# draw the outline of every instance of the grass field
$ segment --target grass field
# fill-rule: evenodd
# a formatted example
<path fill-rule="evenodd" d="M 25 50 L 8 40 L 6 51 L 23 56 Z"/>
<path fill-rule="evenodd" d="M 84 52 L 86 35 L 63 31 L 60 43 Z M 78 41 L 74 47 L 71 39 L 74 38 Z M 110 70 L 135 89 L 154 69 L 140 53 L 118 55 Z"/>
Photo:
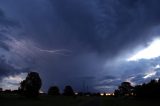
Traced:
<path fill-rule="evenodd" d="M 160 100 L 138 100 L 131 98 L 124 98 L 106 97 L 85 97 L 83 96 L 79 97 L 73 97 L 57 96 L 58 97 L 51 96 L 41 96 L 37 99 L 26 99 L 26 98 L 14 95 L 10 95 L 6 96 L 7 95 L 0 97 L 0 106 L 160 106 Z"/>

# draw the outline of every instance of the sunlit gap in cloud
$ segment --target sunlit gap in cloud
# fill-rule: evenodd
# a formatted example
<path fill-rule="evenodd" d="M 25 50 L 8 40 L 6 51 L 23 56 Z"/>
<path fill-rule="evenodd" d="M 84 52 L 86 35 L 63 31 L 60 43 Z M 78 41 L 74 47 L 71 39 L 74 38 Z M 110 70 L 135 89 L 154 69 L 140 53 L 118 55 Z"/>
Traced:
<path fill-rule="evenodd" d="M 158 39 L 153 40 L 153 42 L 146 48 L 140 51 L 129 58 L 128 57 L 127 61 L 137 61 L 141 59 L 150 59 L 155 58 L 160 56 L 160 38 L 156 38 Z"/>
<path fill-rule="evenodd" d="M 131 76 L 133 77 L 130 77 L 125 80 L 126 82 L 130 82 L 131 84 L 131 85 L 135 86 L 136 84 L 136 83 L 132 81 L 135 77 Z"/>
<path fill-rule="evenodd" d="M 19 85 L 22 80 L 24 80 L 27 75 L 27 73 L 21 73 L 19 74 L 14 75 L 10 75 L 8 76 L 3 78 L 0 82 L 0 87 L 3 87 L 3 89 L 9 89 L 13 90 L 18 89 Z"/>
<path fill-rule="evenodd" d="M 157 72 L 155 71 L 150 72 L 146 73 L 144 77 L 143 78 L 145 79 L 155 76 Z"/>
<path fill-rule="evenodd" d="M 154 65 L 153 69 L 145 73 L 143 78 L 145 79 L 150 78 L 156 76 L 157 72 L 156 70 L 160 68 L 160 65 L 159 64 L 155 66 Z"/>

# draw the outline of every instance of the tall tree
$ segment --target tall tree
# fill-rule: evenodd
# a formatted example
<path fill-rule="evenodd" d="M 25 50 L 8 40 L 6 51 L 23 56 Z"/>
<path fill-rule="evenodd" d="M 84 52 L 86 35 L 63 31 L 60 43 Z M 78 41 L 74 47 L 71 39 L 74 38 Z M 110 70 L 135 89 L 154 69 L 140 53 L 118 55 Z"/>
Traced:
<path fill-rule="evenodd" d="M 115 93 L 116 95 L 127 96 L 131 95 L 133 92 L 133 87 L 132 87 L 130 82 L 122 82 L 120 86 L 119 86 L 117 90 L 115 90 Z"/>
<path fill-rule="evenodd" d="M 25 80 L 23 80 L 20 84 L 20 88 L 19 89 L 22 94 L 28 97 L 37 97 L 39 93 L 40 87 L 41 89 L 42 82 L 40 77 L 38 73 L 36 72 L 32 72 L 28 73 L 28 74 Z"/>

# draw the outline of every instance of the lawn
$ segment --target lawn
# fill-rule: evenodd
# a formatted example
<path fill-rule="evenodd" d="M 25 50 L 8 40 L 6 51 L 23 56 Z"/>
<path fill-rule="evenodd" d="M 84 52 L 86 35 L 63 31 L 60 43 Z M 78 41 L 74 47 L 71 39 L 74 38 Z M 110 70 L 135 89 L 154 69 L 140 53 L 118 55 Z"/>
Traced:
<path fill-rule="evenodd" d="M 0 106 L 156 106 L 160 105 L 160 101 L 158 100 L 139 100 L 131 98 L 124 98 L 106 97 L 87 97 L 83 96 L 77 97 L 73 97 L 57 96 L 58 97 L 52 96 L 41 96 L 37 99 L 26 99 L 26 98 L 15 95 L 0 96 Z"/>
<path fill-rule="evenodd" d="M 35 99 L 28 99 L 24 97 L 22 97 L 15 95 L 6 95 L 8 96 L 4 95 L 6 96 L 1 96 L 0 99 L 0 106 L 83 106 L 83 104 L 87 104 L 85 103 L 89 102 L 93 100 L 93 98 L 87 97 L 73 97 L 57 96 L 40 96 L 39 98 Z"/>
<path fill-rule="evenodd" d="M 106 97 L 105 99 L 105 96 L 102 100 L 102 106 L 160 106 L 160 102 L 157 98 L 157 100 L 154 100 L 152 99 L 153 100 L 147 99 L 148 100 L 144 99 L 140 99 L 130 98 L 126 98 L 118 97 L 120 98 L 110 97 Z"/>

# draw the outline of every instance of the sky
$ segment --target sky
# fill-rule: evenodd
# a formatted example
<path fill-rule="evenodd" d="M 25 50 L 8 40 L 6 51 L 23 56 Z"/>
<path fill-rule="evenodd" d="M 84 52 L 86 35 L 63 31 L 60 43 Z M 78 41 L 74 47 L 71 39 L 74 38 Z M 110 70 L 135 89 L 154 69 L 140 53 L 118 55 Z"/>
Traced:
<path fill-rule="evenodd" d="M 43 82 L 42 90 L 47 91 L 50 86 L 57 85 L 62 91 L 65 85 L 71 85 L 75 91 L 108 92 L 113 92 L 122 81 L 129 81 L 132 85 L 141 84 L 150 80 L 159 78 L 160 74 L 160 10 L 160 0 L 0 0 L 0 87 L 7 89 L 17 89 L 20 82 L 26 77 L 27 73 L 33 71 L 38 72 Z"/>

